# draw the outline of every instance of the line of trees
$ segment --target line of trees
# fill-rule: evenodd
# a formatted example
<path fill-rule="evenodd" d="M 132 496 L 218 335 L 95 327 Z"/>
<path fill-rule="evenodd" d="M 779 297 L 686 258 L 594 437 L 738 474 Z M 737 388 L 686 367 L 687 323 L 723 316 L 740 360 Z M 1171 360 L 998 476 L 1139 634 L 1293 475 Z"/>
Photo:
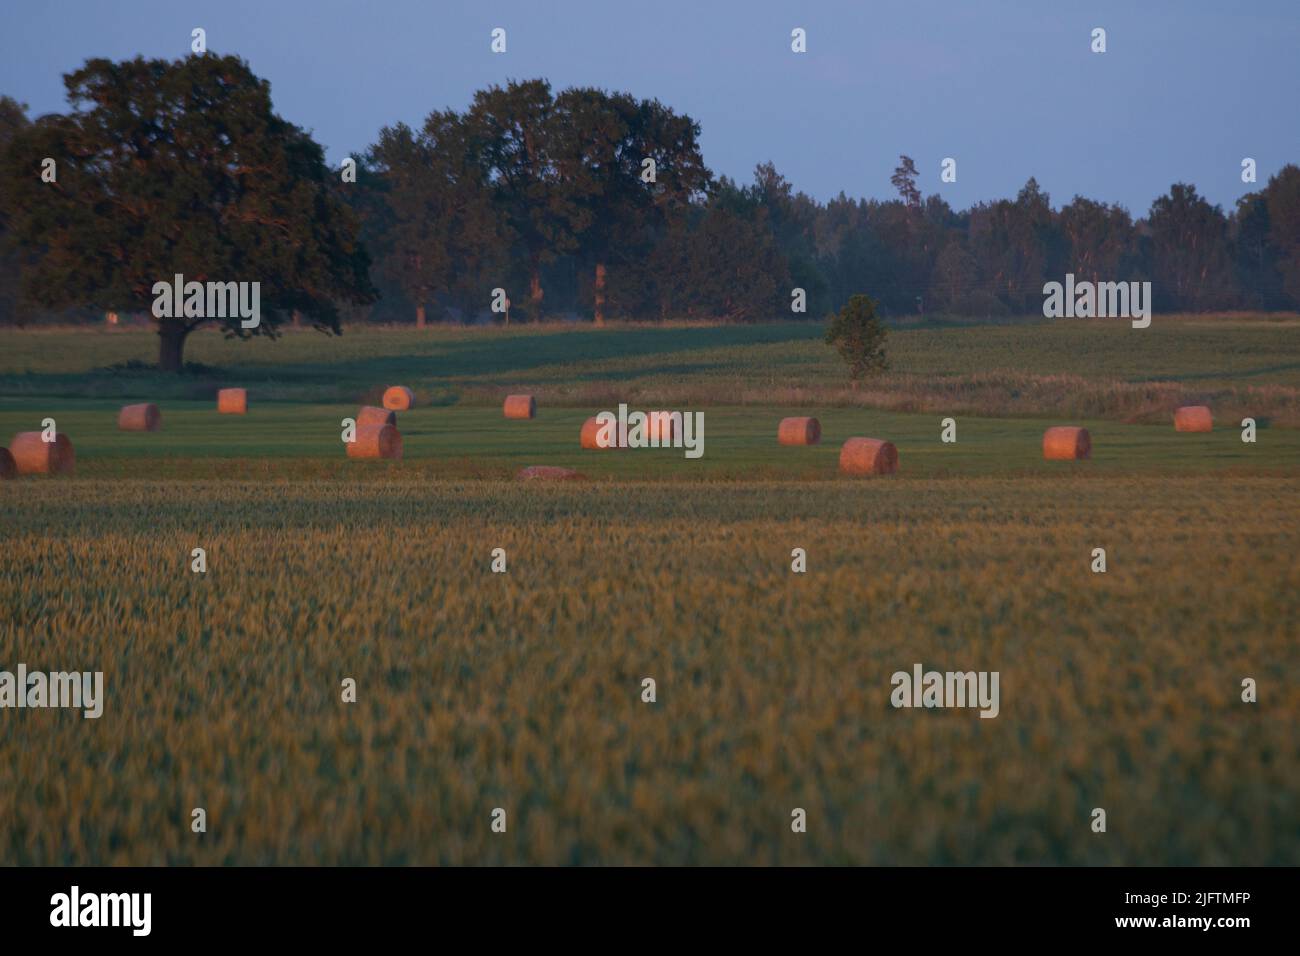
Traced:
<path fill-rule="evenodd" d="M 402 124 L 381 129 L 378 140 L 362 157 L 353 199 L 363 221 L 365 242 L 377 252 L 376 275 L 380 284 L 413 308 L 417 325 L 423 325 L 430 305 L 469 315 L 488 306 L 490 289 L 521 290 L 519 313 L 533 321 L 544 318 L 549 280 L 556 272 L 581 273 L 594 321 L 601 325 L 606 313 L 608 275 L 635 259 L 647 257 L 681 219 L 706 198 L 710 180 L 698 146 L 699 125 L 658 102 L 592 88 L 572 88 L 555 95 L 545 80 L 530 80 L 478 92 L 466 112 L 433 111 L 419 131 Z M 575 304 L 572 289 L 561 292 L 561 308 Z"/>
<path fill-rule="evenodd" d="M 544 79 L 514 82 L 480 91 L 464 111 L 434 110 L 419 128 L 389 126 L 342 170 L 327 168 L 320 145 L 272 110 L 269 86 L 236 57 L 208 54 L 176 60 L 91 61 L 64 79 L 71 111 L 31 120 L 15 101 L 0 97 L 0 321 L 29 321 L 54 311 L 148 313 L 153 283 L 182 273 L 187 280 L 260 280 L 265 321 L 252 331 L 225 322 L 227 335 L 272 335 L 287 316 L 338 332 L 340 309 L 377 321 L 470 320 L 487 314 L 496 289 L 513 301 L 513 316 L 530 322 L 556 316 L 757 320 L 806 316 L 818 319 L 868 290 L 886 315 L 938 311 L 977 316 L 1038 312 L 1044 283 L 1069 273 L 1096 281 L 1150 280 L 1159 310 L 1294 309 L 1300 306 L 1300 168 L 1288 165 L 1226 213 L 1180 182 L 1136 220 L 1123 207 L 1078 197 L 1056 210 L 1033 178 L 1015 196 L 956 211 L 938 195 L 922 196 L 914 161 L 903 155 L 892 178 L 898 200 L 835 199 L 823 204 L 795 190 L 770 163 L 759 165 L 749 185 L 710 174 L 700 153 L 700 125 L 659 102 L 594 88 L 552 89 Z M 161 366 L 180 369 L 186 334 L 212 319 L 193 315 L 159 321 Z"/>
<path fill-rule="evenodd" d="M 914 160 L 904 155 L 890 180 L 901 198 L 885 201 L 838 197 L 823 204 L 795 190 L 770 162 L 758 166 L 750 185 L 711 175 L 699 154 L 699 125 L 659 104 L 590 88 L 552 94 L 548 83 L 536 80 L 480 92 L 466 112 L 432 112 L 421 131 L 387 127 L 363 158 L 365 187 L 351 194 L 361 207 L 365 243 L 376 255 L 375 278 L 384 296 L 371 313 L 384 321 L 425 320 L 430 307 L 441 317 L 469 318 L 487 311 L 490 289 L 527 290 L 522 316 L 535 322 L 549 314 L 646 319 L 694 318 L 745 321 L 804 316 L 819 319 L 868 289 L 886 315 L 933 311 L 982 317 L 1039 312 L 1045 283 L 1072 271 L 1080 281 L 1152 281 L 1155 308 L 1162 311 L 1273 310 L 1300 308 L 1300 168 L 1289 164 L 1227 214 L 1187 184 L 1176 183 L 1136 221 L 1125 207 L 1080 197 L 1057 209 L 1032 177 L 1015 197 L 954 210 L 938 195 L 923 197 Z M 648 162 L 658 181 L 646 183 Z"/>

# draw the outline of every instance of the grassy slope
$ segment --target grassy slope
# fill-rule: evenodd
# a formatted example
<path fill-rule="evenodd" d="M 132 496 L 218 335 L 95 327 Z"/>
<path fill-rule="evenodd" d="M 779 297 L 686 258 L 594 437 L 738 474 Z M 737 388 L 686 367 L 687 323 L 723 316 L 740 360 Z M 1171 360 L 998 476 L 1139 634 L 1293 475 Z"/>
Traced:
<path fill-rule="evenodd" d="M 586 327 L 438 328 L 424 332 L 355 330 L 336 340 L 313 332 L 290 333 L 277 342 L 229 342 L 212 332 L 193 336 L 186 353 L 189 360 L 219 369 L 211 375 L 173 377 L 150 371 L 93 372 L 128 361 L 153 362 L 157 337 L 148 332 L 0 332 L 0 396 L 209 399 L 218 384 L 247 385 L 262 399 L 351 403 L 374 397 L 379 386 L 398 383 L 414 387 L 426 404 L 496 404 L 508 388 L 527 387 L 551 405 L 599 405 L 624 400 L 675 407 L 726 404 L 839 404 L 988 415 L 1061 415 L 1167 422 L 1171 408 L 1189 401 L 1211 400 L 1226 421 L 1245 412 L 1300 426 L 1300 320 L 1158 319 L 1145 331 L 1114 321 L 1036 323 L 968 328 L 897 329 L 888 340 L 894 371 L 856 394 L 846 388 L 843 366 L 822 341 L 819 323 L 742 326 L 634 326 L 598 331 Z"/>

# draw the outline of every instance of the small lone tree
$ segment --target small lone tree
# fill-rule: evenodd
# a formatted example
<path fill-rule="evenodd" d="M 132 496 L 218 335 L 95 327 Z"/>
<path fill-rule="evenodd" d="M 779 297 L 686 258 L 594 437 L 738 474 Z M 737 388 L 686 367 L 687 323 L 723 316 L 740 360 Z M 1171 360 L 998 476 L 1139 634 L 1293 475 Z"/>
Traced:
<path fill-rule="evenodd" d="M 826 338 L 827 343 L 834 346 L 848 365 L 854 389 L 863 377 L 870 373 L 888 369 L 884 346 L 887 330 L 876 315 L 876 303 L 867 295 L 857 294 L 852 296 L 839 313 L 831 316 Z"/>

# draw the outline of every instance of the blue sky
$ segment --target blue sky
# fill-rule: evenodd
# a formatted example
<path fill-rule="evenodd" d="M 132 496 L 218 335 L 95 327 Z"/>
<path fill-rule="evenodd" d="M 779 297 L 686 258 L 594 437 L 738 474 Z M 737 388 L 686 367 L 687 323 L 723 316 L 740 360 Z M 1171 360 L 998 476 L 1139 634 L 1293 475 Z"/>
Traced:
<path fill-rule="evenodd" d="M 824 201 L 842 190 L 853 196 L 890 196 L 889 176 L 900 152 L 916 159 L 923 193 L 939 192 L 956 206 L 1012 195 L 1033 174 L 1059 205 L 1075 194 L 1122 203 L 1139 215 L 1174 181 L 1190 181 L 1225 209 L 1251 188 L 1239 181 L 1242 157 L 1258 160 L 1260 184 L 1286 162 L 1300 162 L 1300 0 L 1154 0 L 1080 3 L 1063 0 L 805 0 L 801 2 L 531 0 L 526 2 L 228 0 L 224 2 L 46 0 L 9 7 L 0 16 L 0 92 L 28 103 L 34 114 L 64 109 L 61 76 L 91 56 L 184 57 L 195 25 L 205 28 L 212 51 L 239 54 L 270 82 L 277 112 L 313 132 L 333 163 L 371 143 L 380 127 L 401 120 L 415 125 L 431 108 L 464 108 L 475 89 L 511 78 L 547 77 L 555 86 L 596 85 L 659 99 L 702 123 L 705 160 L 713 171 L 749 181 L 755 164 L 771 159 L 796 187 Z M 488 48 L 493 27 L 507 29 L 508 53 L 496 55 Z M 807 29 L 808 54 L 790 52 L 790 30 Z M 940 183 L 940 161 L 957 158 L 957 183 Z M 1090 52 L 1092 28 L 1107 29 L 1107 53 Z"/>

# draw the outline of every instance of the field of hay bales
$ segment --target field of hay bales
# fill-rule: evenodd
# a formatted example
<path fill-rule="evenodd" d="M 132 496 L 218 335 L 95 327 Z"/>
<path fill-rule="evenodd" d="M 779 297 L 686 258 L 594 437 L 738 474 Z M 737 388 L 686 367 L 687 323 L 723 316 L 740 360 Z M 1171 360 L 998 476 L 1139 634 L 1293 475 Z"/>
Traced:
<path fill-rule="evenodd" d="M 218 416 L 212 393 L 162 395 L 149 376 L 93 370 L 108 363 L 77 333 L 0 333 L 0 339 L 44 334 L 46 367 L 0 346 L 0 424 L 7 436 L 52 414 L 77 446 L 76 474 L 0 482 L 0 668 L 104 670 L 107 700 L 99 720 L 60 710 L 0 711 L 0 864 L 659 863 L 782 864 L 1300 864 L 1300 561 L 1300 437 L 1279 411 L 1249 446 L 1229 419 L 1200 435 L 1103 407 L 1076 418 L 957 414 L 958 444 L 939 442 L 939 414 L 804 396 L 686 405 L 647 371 L 638 387 L 667 407 L 704 409 L 708 451 L 697 463 L 672 450 L 607 454 L 578 449 L 580 423 L 600 407 L 585 388 L 618 389 L 625 367 L 614 358 L 566 378 L 544 361 L 482 357 L 492 368 L 460 379 L 429 361 L 417 377 L 406 332 L 364 339 L 375 353 L 317 397 L 306 366 L 262 364 L 281 346 L 311 350 L 311 368 L 328 369 L 323 336 L 248 345 L 213 377 L 250 389 L 247 416 Z M 1214 349 L 1224 357 L 1215 387 L 1240 397 L 1254 380 L 1294 396 L 1300 374 L 1279 340 L 1265 357 L 1252 324 L 1222 332 L 1212 348 L 1190 324 L 1181 390 L 1209 380 Z M 890 675 L 913 667 L 1001 672 L 1000 715 L 890 707 Z M 406 451 L 402 461 L 348 461 L 338 438 L 339 419 L 401 382 L 426 403 L 398 414 Z M 752 338 L 658 358 L 678 398 L 708 386 L 717 346 L 735 369 L 782 378 L 771 327 L 708 333 Z M 839 446 L 851 434 L 887 438 L 899 448 L 898 475 L 854 480 L 835 476 Z M 1043 462 L 1043 428 L 1063 422 L 1088 425 L 1095 448 L 1088 462 Z M 473 330 L 474 347 L 536 356 L 535 339 L 592 332 Z M 528 463 L 579 467 L 590 481 L 520 485 L 508 477 Z M 817 414 L 822 444 L 790 448 L 776 443 L 780 418 Z M 129 401 L 159 401 L 159 432 L 118 432 L 117 410 Z M 509 390 L 539 393 L 537 420 L 506 421 L 499 402 Z M 1123 378 L 1119 349 L 1089 366 L 1096 381 Z M 119 383 L 101 395 L 64 385 L 80 375 Z M 607 351 L 634 350 L 624 339 L 662 330 L 610 330 Z M 190 832 L 191 808 L 207 809 L 207 833 Z M 190 572 L 192 548 L 207 549 L 207 573 Z M 791 573 L 791 549 L 807 550 L 807 573 Z M 794 807 L 808 811 L 807 833 L 790 832 Z M 1107 549 L 1107 573 L 1090 572 L 1095 547 Z M 428 340 L 448 349 L 463 334 L 435 331 Z M 1241 702 L 1245 677 L 1258 682 L 1258 703 Z M 1091 832 L 1095 807 L 1107 810 L 1107 833 Z M 343 679 L 356 680 L 357 703 L 340 700 Z M 507 810 L 507 833 L 490 830 L 496 807 Z M 505 549 L 507 572 L 492 573 L 492 549 Z M 644 678 L 656 680 L 657 701 L 642 702 Z"/>

